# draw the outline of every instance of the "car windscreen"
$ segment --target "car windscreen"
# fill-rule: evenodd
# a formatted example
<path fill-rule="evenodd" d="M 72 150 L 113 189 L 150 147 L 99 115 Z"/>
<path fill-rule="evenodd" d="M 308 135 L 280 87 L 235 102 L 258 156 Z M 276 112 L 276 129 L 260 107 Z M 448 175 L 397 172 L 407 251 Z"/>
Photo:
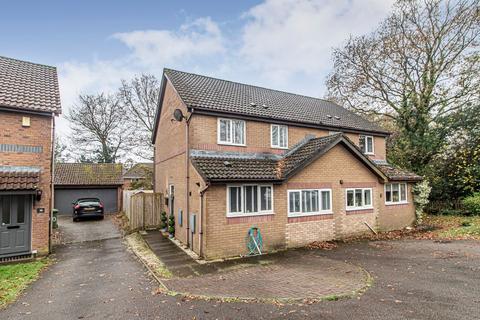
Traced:
<path fill-rule="evenodd" d="M 101 201 L 97 198 L 84 198 L 82 199 L 78 199 L 77 202 L 79 204 L 97 204 Z"/>

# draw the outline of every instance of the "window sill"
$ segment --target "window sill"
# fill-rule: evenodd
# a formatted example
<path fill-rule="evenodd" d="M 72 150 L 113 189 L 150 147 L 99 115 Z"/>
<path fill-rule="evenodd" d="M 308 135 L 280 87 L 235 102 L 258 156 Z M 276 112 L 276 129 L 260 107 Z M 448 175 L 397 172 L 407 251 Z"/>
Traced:
<path fill-rule="evenodd" d="M 385 203 L 386 206 L 390 206 L 403 205 L 407 205 L 410 203 L 408 202 L 394 202 L 396 203 L 391 202 L 389 203 Z"/>
<path fill-rule="evenodd" d="M 333 211 L 326 211 L 322 212 L 318 212 L 308 213 L 294 214 L 288 213 L 288 218 L 306 217 L 310 216 L 325 215 L 329 215 L 333 214 Z"/>
<path fill-rule="evenodd" d="M 248 217 L 260 216 L 269 215 L 273 215 L 274 213 L 273 211 L 269 211 L 269 212 L 249 213 L 227 213 L 226 216 L 227 218 L 231 218 Z"/>
<path fill-rule="evenodd" d="M 288 146 L 286 147 L 272 146 L 270 147 L 273 149 L 275 149 L 288 150 Z"/>
<path fill-rule="evenodd" d="M 220 145 L 233 146 L 246 147 L 246 144 L 237 144 L 231 143 L 221 142 L 217 142 L 218 145 Z"/>
<path fill-rule="evenodd" d="M 373 206 L 368 206 L 370 207 L 356 207 L 346 208 L 347 213 L 349 211 L 357 211 L 368 210 L 372 210 L 373 208 Z"/>
<path fill-rule="evenodd" d="M 375 154 L 376 153 L 370 152 L 366 153 L 368 152 L 363 153 L 366 155 L 369 155 L 374 156 Z"/>

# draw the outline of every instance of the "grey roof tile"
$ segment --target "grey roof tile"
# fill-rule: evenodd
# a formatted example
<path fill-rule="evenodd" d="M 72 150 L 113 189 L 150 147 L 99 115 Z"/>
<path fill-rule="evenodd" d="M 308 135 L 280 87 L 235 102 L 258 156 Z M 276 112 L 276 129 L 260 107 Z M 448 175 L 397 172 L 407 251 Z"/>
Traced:
<path fill-rule="evenodd" d="M 123 169 L 121 164 L 109 163 L 56 163 L 55 166 L 54 185 L 119 185 L 123 184 L 122 173 Z"/>
<path fill-rule="evenodd" d="M 271 120 L 288 121 L 318 126 L 363 131 L 382 134 L 389 134 L 385 129 L 330 101 L 301 95 L 224 80 L 169 69 L 165 69 L 164 73 L 171 82 L 182 99 L 190 107 L 210 111 L 249 116 Z"/>
<path fill-rule="evenodd" d="M 57 72 L 55 67 L 48 66 L 4 57 L 0 56 L 0 107 L 5 107 L 13 109 L 27 110 L 41 112 L 52 112 L 57 114 L 61 114 L 61 108 Z"/>

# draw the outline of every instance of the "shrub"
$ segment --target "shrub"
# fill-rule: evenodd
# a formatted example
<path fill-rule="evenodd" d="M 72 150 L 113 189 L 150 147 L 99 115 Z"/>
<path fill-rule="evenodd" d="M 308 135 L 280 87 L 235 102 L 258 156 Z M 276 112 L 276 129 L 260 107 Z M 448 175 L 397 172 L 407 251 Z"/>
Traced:
<path fill-rule="evenodd" d="M 174 235 L 175 229 L 173 226 L 171 226 L 168 228 L 168 232 L 172 235 Z"/>
<path fill-rule="evenodd" d="M 162 212 L 161 213 L 161 221 L 160 225 L 161 229 L 166 229 L 167 227 L 167 215 L 165 211 L 164 211 Z"/>
<path fill-rule="evenodd" d="M 414 184 L 413 190 L 415 197 L 414 196 L 415 211 L 417 220 L 417 224 L 421 224 L 423 219 L 424 213 L 423 209 L 427 205 L 429 201 L 428 199 L 430 194 L 431 188 L 428 181 L 425 179 L 415 185 Z"/>
<path fill-rule="evenodd" d="M 175 219 L 174 215 L 170 215 L 168 219 L 168 224 L 169 226 L 168 231 L 172 237 L 173 235 L 174 237 L 175 229 Z"/>
<path fill-rule="evenodd" d="M 474 215 L 480 215 L 480 192 L 478 192 L 470 196 L 465 198 L 462 202 L 465 209 L 469 214 Z"/>

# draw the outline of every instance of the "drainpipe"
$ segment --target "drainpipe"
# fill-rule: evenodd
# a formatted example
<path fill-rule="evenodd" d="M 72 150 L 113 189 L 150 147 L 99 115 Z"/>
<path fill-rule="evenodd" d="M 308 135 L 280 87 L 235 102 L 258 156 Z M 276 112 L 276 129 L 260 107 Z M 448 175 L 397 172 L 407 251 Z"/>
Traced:
<path fill-rule="evenodd" d="M 55 165 L 54 167 L 55 160 L 54 156 L 55 156 L 55 115 L 56 114 L 52 113 L 51 130 L 51 163 L 50 167 L 51 173 L 50 175 L 51 179 L 50 186 L 51 190 L 51 194 L 49 206 L 49 230 L 48 235 L 49 233 L 48 242 L 48 249 L 49 253 L 51 253 L 52 245 L 52 240 L 51 242 L 53 224 L 52 217 L 53 213 L 54 199 L 54 171 Z"/>
<path fill-rule="evenodd" d="M 204 207 L 203 209 L 204 203 L 204 194 L 208 188 L 210 183 L 206 182 L 208 183 L 199 191 L 200 195 L 200 207 L 199 226 L 199 255 L 202 259 L 203 255 L 203 223 Z"/>
<path fill-rule="evenodd" d="M 189 241 L 190 223 L 189 216 L 190 218 L 189 209 L 189 183 L 190 179 L 189 174 L 189 168 L 190 158 L 189 149 L 190 151 L 189 142 L 189 124 L 193 113 L 193 109 L 190 114 L 186 120 L 186 158 L 185 168 L 186 176 L 186 188 L 185 186 L 186 194 L 186 216 L 187 220 L 186 223 L 186 235 L 187 235 L 186 239 L 187 247 L 189 246 Z"/>

